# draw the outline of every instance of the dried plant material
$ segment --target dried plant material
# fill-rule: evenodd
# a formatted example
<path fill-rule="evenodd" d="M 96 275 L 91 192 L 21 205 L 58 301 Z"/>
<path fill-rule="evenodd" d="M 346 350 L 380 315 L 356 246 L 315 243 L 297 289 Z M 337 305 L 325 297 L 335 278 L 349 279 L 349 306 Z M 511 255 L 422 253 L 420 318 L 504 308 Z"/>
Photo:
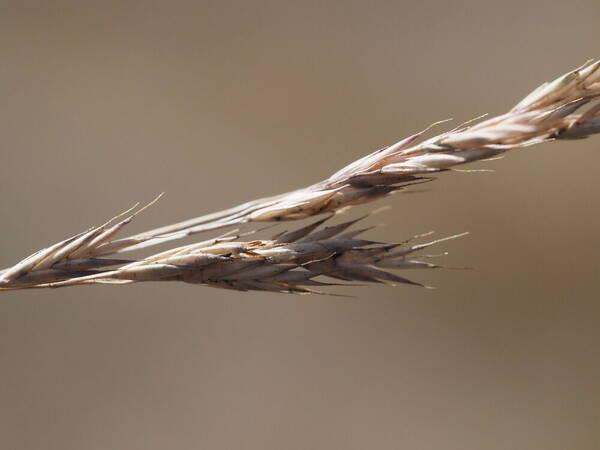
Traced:
<path fill-rule="evenodd" d="M 0 289 L 51 288 L 92 284 L 123 284 L 147 281 L 177 281 L 236 290 L 299 293 L 325 293 L 312 288 L 340 284 L 315 278 L 324 277 L 347 282 L 394 283 L 423 285 L 381 269 L 436 268 L 440 266 L 411 257 L 414 253 L 445 240 L 459 237 L 463 235 L 422 243 L 414 243 L 410 240 L 399 244 L 383 244 L 356 237 L 366 229 L 343 233 L 359 219 L 320 229 L 326 218 L 296 230 L 284 233 L 267 240 L 239 241 L 240 235 L 230 235 L 169 250 L 135 261 L 94 257 L 94 250 L 82 257 L 71 258 L 76 252 L 106 230 L 107 224 L 54 245 L 33 255 L 2 274 Z M 97 248 L 112 244 L 104 241 Z"/>
<path fill-rule="evenodd" d="M 600 132 L 600 62 L 587 61 L 583 66 L 539 87 L 507 113 L 481 122 L 469 121 L 449 131 L 417 143 L 435 124 L 390 146 L 377 151 L 349 164 L 325 180 L 302 189 L 276 196 L 248 202 L 233 208 L 149 231 L 134 237 L 147 239 L 144 243 L 123 250 L 131 250 L 181 238 L 197 233 L 250 222 L 270 222 L 300 219 L 323 213 L 332 212 L 344 207 L 369 202 L 385 196 L 392 192 L 404 189 L 413 183 L 427 181 L 436 173 L 452 170 L 458 165 L 497 158 L 509 150 L 559 139 L 583 138 Z M 588 110 L 582 110 L 585 105 L 591 106 Z"/>
<path fill-rule="evenodd" d="M 378 282 L 419 284 L 382 269 L 434 268 L 438 266 L 423 260 L 432 255 L 416 259 L 406 259 L 410 255 L 439 241 L 422 244 L 384 244 L 357 238 L 370 228 L 355 230 L 350 229 L 360 218 L 320 229 L 333 214 L 351 206 L 372 201 L 412 185 L 430 181 L 433 175 L 470 162 L 496 159 L 509 150 L 559 139 L 581 139 L 600 132 L 600 62 L 589 61 L 581 67 L 537 88 L 507 113 L 480 122 L 470 121 L 442 134 L 418 142 L 431 127 L 353 162 L 319 183 L 288 193 L 245 203 L 236 207 L 121 239 L 112 240 L 138 214 L 149 206 L 136 210 L 137 206 L 103 224 L 37 252 L 10 268 L 0 272 L 0 290 L 72 286 L 97 283 L 125 284 L 146 281 L 180 281 L 229 289 L 303 293 L 315 293 L 314 287 L 336 284 L 315 279 L 321 277 L 348 282 Z M 243 235 L 226 234 L 216 238 L 175 248 L 140 259 L 125 259 L 114 256 L 124 252 L 152 246 L 202 232 L 250 222 L 277 222 L 307 218 L 329 212 L 328 217 L 298 229 L 281 233 L 268 240 L 239 240 Z"/>
<path fill-rule="evenodd" d="M 116 234 L 132 221 L 135 216 L 157 201 L 160 196 L 136 212 L 137 205 L 122 213 L 100 226 L 91 229 L 36 252 L 12 267 L 0 272 L 0 290 L 31 287 L 41 283 L 61 279 L 92 274 L 98 269 L 109 266 L 113 266 L 130 262 L 128 259 L 100 258 L 107 253 L 107 248 L 119 250 L 122 246 L 113 244 L 120 241 L 110 241 Z M 144 238 L 130 238 L 130 246 L 143 242 Z M 109 253 L 115 253 L 112 249 Z"/>

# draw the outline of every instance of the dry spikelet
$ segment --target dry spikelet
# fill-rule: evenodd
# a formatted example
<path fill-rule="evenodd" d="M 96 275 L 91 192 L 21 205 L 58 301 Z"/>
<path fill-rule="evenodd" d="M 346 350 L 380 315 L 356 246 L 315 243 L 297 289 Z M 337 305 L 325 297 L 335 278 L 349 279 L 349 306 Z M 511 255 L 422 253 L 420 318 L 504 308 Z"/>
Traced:
<path fill-rule="evenodd" d="M 301 219 L 324 213 L 332 213 L 347 207 L 372 201 L 416 183 L 430 181 L 433 175 L 470 162 L 493 159 L 509 150 L 558 139 L 581 139 L 600 132 L 600 62 L 589 61 L 582 66 L 536 89 L 505 114 L 476 123 L 471 121 L 431 138 L 418 142 L 431 127 L 351 163 L 323 181 L 292 192 L 248 202 L 229 209 L 120 239 L 112 240 L 143 208 L 134 212 L 135 207 L 103 224 L 35 253 L 12 267 L 0 272 L 0 290 L 66 286 L 101 283 L 123 284 L 144 281 L 181 281 L 230 289 L 304 293 L 317 292 L 306 286 L 322 286 L 332 284 L 314 279 L 320 275 L 349 282 L 390 282 L 418 284 L 381 269 L 438 267 L 425 261 L 405 259 L 408 254 L 432 244 L 409 245 L 381 244 L 356 238 L 363 230 L 345 232 L 356 220 L 318 230 L 324 219 L 302 228 L 281 234 L 269 240 L 237 241 L 241 236 L 225 235 L 211 240 L 179 247 L 138 260 L 106 257 L 182 238 L 196 233 L 252 222 L 274 222 Z"/>

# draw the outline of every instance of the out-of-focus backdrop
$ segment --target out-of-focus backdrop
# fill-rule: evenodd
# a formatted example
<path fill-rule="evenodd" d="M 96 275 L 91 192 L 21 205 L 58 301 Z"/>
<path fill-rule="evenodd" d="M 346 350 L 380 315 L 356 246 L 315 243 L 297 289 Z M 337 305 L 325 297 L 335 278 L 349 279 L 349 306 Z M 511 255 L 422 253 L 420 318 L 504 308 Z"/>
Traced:
<path fill-rule="evenodd" d="M 472 271 L 420 271 L 410 275 L 439 289 L 371 286 L 340 290 L 353 298 L 229 292 L 178 283 L 1 293 L 0 298 L 0 447 L 13 450 L 254 449 L 593 449 L 600 445 L 600 389 L 598 265 L 599 236 L 600 138 L 553 143 L 512 153 L 503 160 L 476 165 L 496 173 L 449 173 L 427 187 L 427 192 L 395 196 L 377 204 L 394 207 L 370 221 L 387 223 L 369 236 L 393 242 L 432 229 L 443 235 L 470 230 L 471 236 L 442 245 L 449 265 L 475 267 Z M 348 162 L 441 119 L 467 120 L 483 113 L 503 113 L 536 86 L 600 54 L 600 5 L 597 0 L 570 1 L 412 2 L 243 2 L 3 2 L 0 18 L 1 153 L 0 164 L 0 266 L 8 266 L 33 251 L 99 223 L 138 201 L 147 201 L 163 190 L 167 195 L 130 227 L 133 233 L 318 181 Z"/>

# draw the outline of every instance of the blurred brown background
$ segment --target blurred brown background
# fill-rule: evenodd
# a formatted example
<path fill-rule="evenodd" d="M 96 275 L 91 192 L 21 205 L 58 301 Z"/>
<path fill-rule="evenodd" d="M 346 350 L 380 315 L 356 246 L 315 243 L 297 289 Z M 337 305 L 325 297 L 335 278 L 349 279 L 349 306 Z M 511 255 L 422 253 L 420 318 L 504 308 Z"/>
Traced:
<path fill-rule="evenodd" d="M 496 173 L 446 174 L 420 194 L 395 196 L 386 201 L 394 209 L 372 220 L 388 224 L 370 236 L 393 241 L 435 228 L 441 235 L 470 230 L 472 236 L 445 244 L 447 264 L 474 266 L 474 271 L 422 271 L 412 276 L 439 289 L 374 286 L 351 289 L 354 299 L 229 292 L 185 285 L 154 284 L 0 294 L 0 447 L 8 449 L 478 449 L 594 449 L 600 446 L 600 386 L 598 277 L 600 138 L 577 142 L 561 142 L 515 152 L 502 161 L 478 164 Z M 485 112 L 502 113 L 536 86 L 600 54 L 600 5 L 597 0 L 567 1 L 445 2 L 411 2 L 24 2 L 2 3 L 0 17 L 0 79 L 2 94 L 0 266 L 8 266 L 35 250 L 101 222 L 133 204 L 165 191 L 168 195 L 131 226 L 134 232 L 230 206 L 242 201 L 293 189 L 324 178 L 347 162 L 443 118 L 465 120 Z"/>

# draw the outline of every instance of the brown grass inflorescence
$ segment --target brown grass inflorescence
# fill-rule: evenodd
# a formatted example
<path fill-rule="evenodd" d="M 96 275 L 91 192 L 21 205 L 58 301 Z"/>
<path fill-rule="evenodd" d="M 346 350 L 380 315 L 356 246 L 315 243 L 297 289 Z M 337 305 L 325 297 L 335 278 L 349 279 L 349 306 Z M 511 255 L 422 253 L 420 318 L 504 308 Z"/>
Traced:
<path fill-rule="evenodd" d="M 510 150 L 557 139 L 581 139 L 600 132 L 600 62 L 589 61 L 581 67 L 539 87 L 505 114 L 478 122 L 472 121 L 426 140 L 420 140 L 431 127 L 351 163 L 323 181 L 295 191 L 242 204 L 233 208 L 119 239 L 114 238 L 145 207 L 132 212 L 135 207 L 105 223 L 35 253 L 13 266 L 0 272 L 0 290 L 70 286 L 101 283 L 122 284 L 145 281 L 177 281 L 245 291 L 251 290 L 302 293 L 321 293 L 314 288 L 336 284 L 315 279 L 321 277 L 347 282 L 381 282 L 418 284 L 383 269 L 435 268 L 440 266 L 412 257 L 412 253 L 439 242 L 384 244 L 358 238 L 364 230 L 351 230 L 358 219 L 323 228 L 318 228 L 335 213 L 354 205 L 370 202 L 417 183 L 430 181 L 437 172 L 450 171 L 463 164 L 496 158 Z M 175 248 L 140 259 L 121 258 L 123 253 L 183 238 L 198 233 L 255 222 L 274 222 L 301 219 L 325 213 L 327 217 L 302 228 L 267 239 L 245 240 L 252 232 L 243 235 L 230 233 L 217 238 Z"/>

